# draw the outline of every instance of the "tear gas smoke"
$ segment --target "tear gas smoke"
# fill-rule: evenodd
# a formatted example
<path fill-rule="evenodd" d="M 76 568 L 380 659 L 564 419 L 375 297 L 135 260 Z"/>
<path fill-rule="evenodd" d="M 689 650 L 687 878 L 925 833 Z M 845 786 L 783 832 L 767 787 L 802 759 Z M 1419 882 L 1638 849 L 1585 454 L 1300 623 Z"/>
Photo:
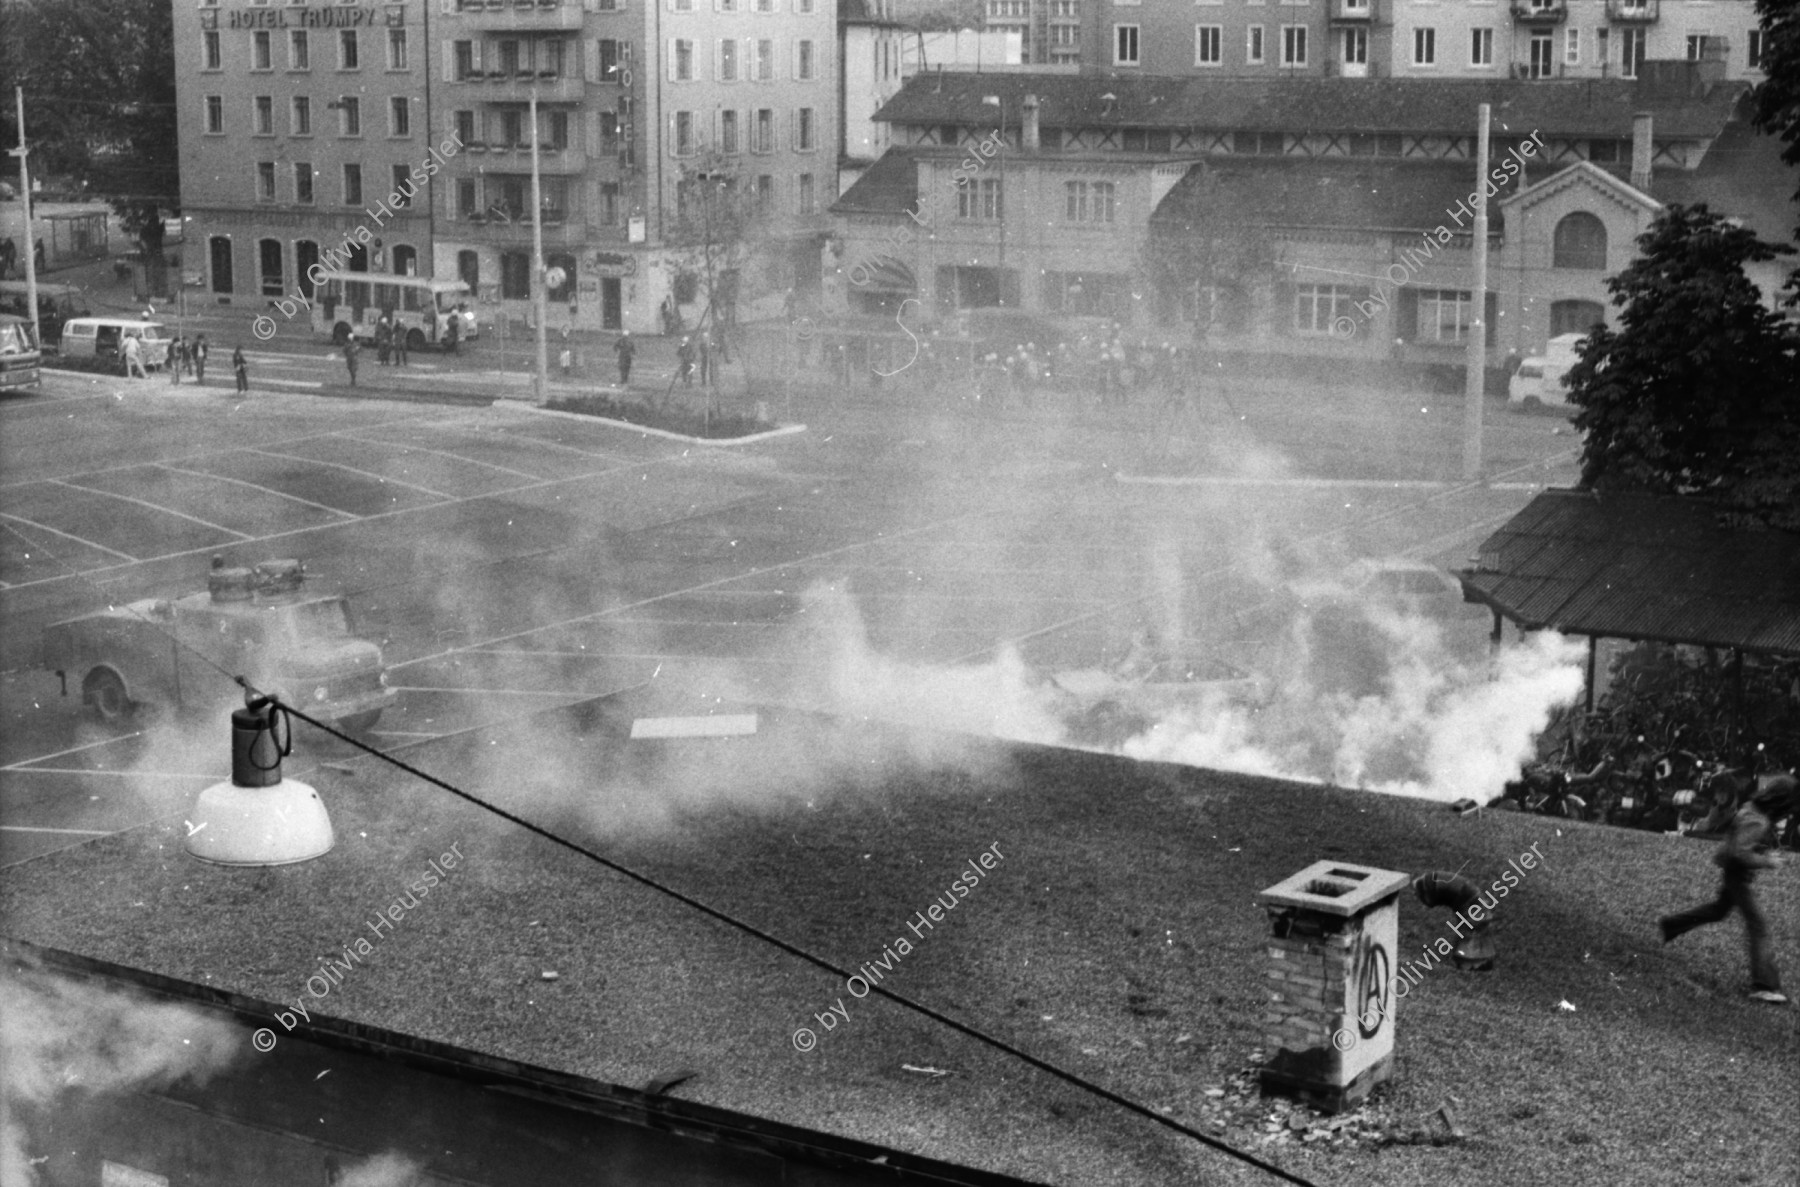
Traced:
<path fill-rule="evenodd" d="M 0 1108 L 0 1183 L 29 1186 L 37 1181 L 26 1151 L 27 1130 L 23 1119 L 52 1109 L 65 1092 L 96 1094 L 160 1088 L 187 1078 L 202 1083 L 234 1061 L 241 1048 L 239 1029 L 185 1005 L 142 998 L 30 968 L 0 973 Z"/>

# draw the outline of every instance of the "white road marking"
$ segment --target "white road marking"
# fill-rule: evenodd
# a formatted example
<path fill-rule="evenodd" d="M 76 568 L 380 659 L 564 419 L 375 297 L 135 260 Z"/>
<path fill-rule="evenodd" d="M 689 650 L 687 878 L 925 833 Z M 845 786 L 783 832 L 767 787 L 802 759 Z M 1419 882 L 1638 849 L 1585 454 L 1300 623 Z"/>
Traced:
<path fill-rule="evenodd" d="M 6 772 L 18 774 L 55 774 L 104 776 L 124 778 L 160 778 L 217 781 L 223 776 L 192 773 L 77 768 L 29 767 L 21 768 L 7 767 Z"/>
<path fill-rule="evenodd" d="M 4 767 L 0 767 L 0 771 L 9 771 L 21 769 L 32 763 L 44 762 L 94 748 L 142 736 L 144 731 L 140 730 L 132 733 L 85 744 L 46 755 L 20 761 Z"/>
<path fill-rule="evenodd" d="M 364 523 L 395 516 L 439 510 L 467 502 L 516 496 L 534 490 L 570 483 L 586 481 L 627 470 L 633 470 L 680 460 L 676 458 L 659 458 L 567 477 L 552 478 L 506 490 L 461 496 L 440 496 L 439 501 L 410 507 L 401 507 L 354 518 L 351 522 Z M 151 558 L 129 558 L 129 564 L 107 565 L 59 576 L 42 578 L 9 586 L 8 589 L 22 589 L 44 584 L 75 579 L 91 579 L 97 575 L 114 572 L 138 564 L 211 554 L 217 551 L 217 544 L 162 554 Z M 253 538 L 245 537 L 247 543 L 260 544 L 341 526 L 337 524 L 315 524 Z M 289 455 L 278 455 L 297 461 L 309 460 Z"/>
<path fill-rule="evenodd" d="M 449 499 L 455 497 L 450 494 L 341 463 L 312 458 L 302 455 L 283 453 L 260 448 L 250 448 L 242 451 L 258 454 L 283 461 L 297 461 L 312 465 L 324 466 L 342 470 L 369 478 L 381 483 L 405 487 L 441 499 Z"/>
<path fill-rule="evenodd" d="M 447 686 L 415 686 L 390 684 L 389 687 L 399 691 L 535 696 L 562 697 L 574 700 L 587 699 L 591 693 L 549 690 L 500 689 L 488 688 Z"/>
<path fill-rule="evenodd" d="M 346 433 L 346 438 L 366 444 L 394 449 L 411 450 L 447 458 L 466 464 L 479 466 L 509 474 L 534 482 L 542 480 L 543 476 L 529 473 L 467 457 L 443 450 L 434 449 L 406 442 L 394 442 L 365 439 Z"/>
<path fill-rule="evenodd" d="M 112 835 L 107 832 L 95 830 L 16 826 L 0 826 L 0 832 L 13 832 L 94 836 L 103 836 Z"/>
<path fill-rule="evenodd" d="M 245 480 L 172 465 L 165 463 L 152 463 L 156 468 L 211 480 L 239 485 L 320 510 L 354 521 L 357 517 L 351 513 L 283 492 Z"/>
<path fill-rule="evenodd" d="M 805 564 L 844 553 L 880 545 L 902 537 L 934 530 L 980 516 L 986 512 L 972 511 L 872 539 L 854 542 L 792 561 L 721 578 L 657 595 L 624 605 L 541 625 L 415 659 L 402 666 L 410 666 L 522 638 L 543 631 L 604 618 L 661 602 L 710 590 L 729 583 L 744 581 L 792 569 L 797 564 Z"/>
<path fill-rule="evenodd" d="M 50 479 L 51 484 L 132 503 L 156 512 L 184 519 L 208 528 L 236 537 L 240 540 L 250 540 L 248 535 L 182 512 L 132 496 L 85 485 L 69 479 Z"/>
<path fill-rule="evenodd" d="M 0 512 L 0 518 L 14 521 L 120 558 L 130 563 L 137 563 L 140 559 L 61 530 L 9 513 Z M 27 582 L 20 586 L 8 588 L 20 588 L 38 582 Z M 60 580 L 65 578 L 59 577 L 38 580 Z"/>

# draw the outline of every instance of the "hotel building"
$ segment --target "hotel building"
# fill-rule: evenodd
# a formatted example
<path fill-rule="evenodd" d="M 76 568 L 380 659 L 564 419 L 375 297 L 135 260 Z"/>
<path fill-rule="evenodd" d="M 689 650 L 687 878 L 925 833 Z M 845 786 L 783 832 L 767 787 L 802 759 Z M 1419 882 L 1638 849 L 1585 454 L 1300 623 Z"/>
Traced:
<path fill-rule="evenodd" d="M 664 300 L 700 303 L 679 235 L 683 177 L 696 167 L 754 197 L 760 214 L 753 233 L 777 249 L 764 286 L 815 283 L 824 207 L 835 198 L 838 137 L 836 9 L 831 0 L 370 0 L 335 3 L 241 0 L 175 0 L 174 14 L 184 214 L 200 287 L 216 303 L 262 309 L 273 298 L 311 295 L 310 266 L 350 238 L 349 270 L 464 279 L 475 295 L 481 321 L 527 322 L 531 316 L 533 101 L 545 264 L 561 270 L 561 283 L 547 292 L 551 327 L 651 330 Z"/>

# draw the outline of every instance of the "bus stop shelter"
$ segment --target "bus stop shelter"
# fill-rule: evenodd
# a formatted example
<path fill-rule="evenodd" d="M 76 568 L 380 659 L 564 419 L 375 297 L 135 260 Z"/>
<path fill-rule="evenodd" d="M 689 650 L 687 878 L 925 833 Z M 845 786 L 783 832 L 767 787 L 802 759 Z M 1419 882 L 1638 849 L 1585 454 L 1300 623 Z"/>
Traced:
<path fill-rule="evenodd" d="M 1470 567 L 1458 573 L 1466 601 L 1487 604 L 1497 615 L 1527 630 L 1549 629 L 1589 638 L 1587 696 L 1592 709 L 1596 641 L 1605 638 L 1689 645 L 1782 657 L 1800 656 L 1800 533 L 1721 526 L 1718 505 L 1693 497 L 1553 489 L 1543 492 L 1482 544 Z"/>

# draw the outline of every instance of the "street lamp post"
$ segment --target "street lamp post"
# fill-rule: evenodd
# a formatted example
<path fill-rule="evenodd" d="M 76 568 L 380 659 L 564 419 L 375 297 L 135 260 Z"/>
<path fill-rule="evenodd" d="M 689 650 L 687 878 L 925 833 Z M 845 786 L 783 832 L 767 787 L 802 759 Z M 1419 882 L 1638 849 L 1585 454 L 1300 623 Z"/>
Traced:
<path fill-rule="evenodd" d="M 22 206 L 24 221 L 24 240 L 22 252 L 25 263 L 27 298 L 33 338 L 41 349 L 42 341 L 37 294 L 35 248 L 32 214 L 33 201 L 27 157 L 28 150 L 26 141 L 22 86 L 16 86 L 15 91 L 18 137 L 18 147 L 10 152 L 19 158 Z"/>
<path fill-rule="evenodd" d="M 533 220 L 532 296 L 534 317 L 536 324 L 536 367 L 534 377 L 534 399 L 541 406 L 545 401 L 547 362 L 546 299 L 546 276 L 543 248 L 537 89 L 534 85 L 530 100 L 530 119 Z"/>

